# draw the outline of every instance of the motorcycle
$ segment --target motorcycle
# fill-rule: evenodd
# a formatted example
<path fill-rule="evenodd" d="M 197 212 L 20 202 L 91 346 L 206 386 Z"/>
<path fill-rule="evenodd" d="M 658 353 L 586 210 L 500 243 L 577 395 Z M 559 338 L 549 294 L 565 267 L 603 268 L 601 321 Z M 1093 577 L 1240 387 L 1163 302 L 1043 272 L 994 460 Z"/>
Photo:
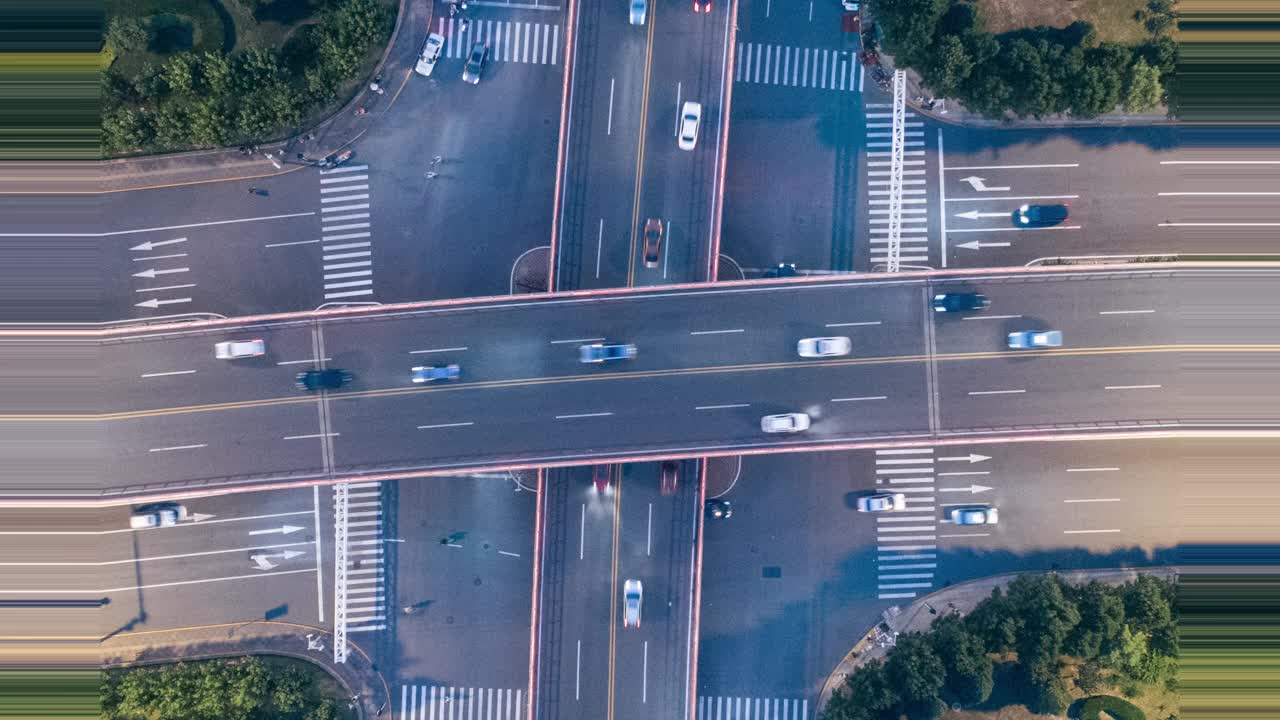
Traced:
<path fill-rule="evenodd" d="M 328 155 L 320 162 L 320 167 L 325 168 L 330 168 L 340 166 L 349 160 L 353 154 L 351 150 L 345 150 L 340 153 Z"/>

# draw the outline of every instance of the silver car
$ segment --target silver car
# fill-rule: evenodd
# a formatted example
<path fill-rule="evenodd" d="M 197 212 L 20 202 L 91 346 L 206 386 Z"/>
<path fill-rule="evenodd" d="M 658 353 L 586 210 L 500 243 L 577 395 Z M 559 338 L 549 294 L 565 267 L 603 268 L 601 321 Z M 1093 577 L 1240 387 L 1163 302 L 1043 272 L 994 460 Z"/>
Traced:
<path fill-rule="evenodd" d="M 215 358 L 220 359 L 236 359 L 262 356 L 265 352 L 265 344 L 263 339 L 254 339 L 241 341 L 223 341 L 215 344 Z"/>
<path fill-rule="evenodd" d="M 958 507 L 951 509 L 949 514 L 952 522 L 957 525 L 993 525 L 998 523 L 998 509 L 986 505 L 974 505 Z"/>
<path fill-rule="evenodd" d="M 764 416 L 761 420 L 761 428 L 764 433 L 792 433 L 807 430 L 810 426 L 810 417 L 804 413 L 786 413 Z"/>
<path fill-rule="evenodd" d="M 879 493 L 857 498 L 856 505 L 857 511 L 873 513 L 878 512 L 891 512 L 905 510 L 905 493 Z"/>
<path fill-rule="evenodd" d="M 624 627 L 640 627 L 643 594 L 643 587 L 641 581 L 634 579 L 627 579 L 624 583 Z"/>
<path fill-rule="evenodd" d="M 799 341 L 797 347 L 798 354 L 802 357 L 811 358 L 843 356 L 851 353 L 851 340 L 847 337 L 818 337 L 816 338 L 806 338 Z"/>

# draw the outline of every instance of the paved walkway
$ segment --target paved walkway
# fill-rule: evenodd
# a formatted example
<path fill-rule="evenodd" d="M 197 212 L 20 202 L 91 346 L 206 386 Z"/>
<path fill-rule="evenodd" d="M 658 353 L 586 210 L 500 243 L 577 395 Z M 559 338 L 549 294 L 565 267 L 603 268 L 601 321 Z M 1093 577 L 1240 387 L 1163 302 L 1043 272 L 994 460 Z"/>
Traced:
<path fill-rule="evenodd" d="M 1039 574 L 1041 570 L 1033 573 L 1010 573 L 991 576 L 953 585 L 916 599 L 904 608 L 894 606 L 884 613 L 884 620 L 865 633 L 826 679 L 819 697 L 819 718 L 833 691 L 842 685 L 846 677 L 862 664 L 885 657 L 899 633 L 928 631 L 936 614 L 951 612 L 962 615 L 969 613 L 997 587 L 1003 588 L 1014 579 L 1023 574 Z M 1167 579 L 1176 579 L 1177 568 L 1155 567 L 1151 568 L 1139 568 L 1061 571 L 1056 573 L 1070 584 L 1082 584 L 1093 580 L 1114 585 L 1133 581 L 1140 573 Z"/>
<path fill-rule="evenodd" d="M 281 655 L 307 660 L 323 668 L 339 682 L 355 703 L 360 720 L 391 716 L 389 687 L 386 680 L 359 646 L 349 642 L 350 650 L 346 664 L 333 663 L 332 634 L 319 628 L 289 623 L 266 621 L 251 622 L 121 634 L 112 636 L 101 643 L 102 664 L 107 668 L 251 655 Z"/>
<path fill-rule="evenodd" d="M 391 38 L 374 72 L 382 78 L 383 95 L 372 91 L 367 84 L 341 109 L 309 130 L 299 130 L 297 134 L 283 141 L 261 145 L 256 153 L 247 156 L 235 148 L 109 160 L 101 163 L 81 164 L 73 171 L 69 168 L 38 173 L 34 179 L 28 175 L 23 186 L 14 190 L 58 192 L 114 192 L 200 183 L 267 178 L 310 167 L 327 155 L 348 148 L 368 132 L 376 132 L 381 118 L 388 113 L 405 86 L 415 77 L 413 67 L 432 21 L 433 5 L 432 0 L 399 0 L 396 22 Z M 0 177 L 0 192 L 10 184 L 10 178 Z"/>

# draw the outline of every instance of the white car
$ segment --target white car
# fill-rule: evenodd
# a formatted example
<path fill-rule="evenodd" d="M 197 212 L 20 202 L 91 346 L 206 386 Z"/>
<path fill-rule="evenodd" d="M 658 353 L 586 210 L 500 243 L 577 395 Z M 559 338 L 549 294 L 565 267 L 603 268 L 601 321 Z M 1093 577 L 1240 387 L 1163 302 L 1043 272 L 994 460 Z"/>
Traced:
<path fill-rule="evenodd" d="M 643 593 L 643 587 L 641 581 L 634 579 L 627 579 L 624 583 L 624 627 L 640 627 Z"/>
<path fill-rule="evenodd" d="M 265 344 L 262 338 L 242 341 L 223 341 L 215 344 L 215 358 L 220 359 L 234 359 L 264 356 L 265 350 Z"/>
<path fill-rule="evenodd" d="M 690 101 L 686 101 L 683 105 L 681 112 L 680 128 L 678 140 L 678 146 L 681 150 L 690 151 L 695 149 L 700 122 L 702 107 L 700 103 Z"/>
<path fill-rule="evenodd" d="M 764 416 L 761 420 L 761 428 L 764 433 L 792 433 L 807 430 L 810 426 L 810 417 L 804 413 L 786 413 Z"/>
<path fill-rule="evenodd" d="M 993 525 L 998 523 L 998 509 L 985 505 L 974 505 L 954 508 L 950 512 L 950 520 L 957 525 Z"/>
<path fill-rule="evenodd" d="M 644 25 L 647 18 L 647 0 L 631 0 L 630 5 L 630 24 L 635 25 Z"/>
<path fill-rule="evenodd" d="M 857 498 L 856 507 L 857 511 L 871 513 L 900 511 L 905 509 L 905 493 L 879 493 Z"/>
<path fill-rule="evenodd" d="M 176 525 L 187 517 L 187 509 L 183 505 L 176 503 L 158 503 L 137 508 L 130 517 L 130 527 L 134 529 L 144 529 L 164 527 L 168 527 Z"/>
<path fill-rule="evenodd" d="M 845 11 L 854 12 L 858 11 L 860 8 L 860 0 L 842 0 L 842 6 Z"/>
<path fill-rule="evenodd" d="M 437 33 L 430 33 L 423 48 L 421 55 L 415 67 L 415 72 L 425 77 L 429 77 L 432 73 L 433 69 L 441 54 L 445 40 L 443 36 Z"/>
<path fill-rule="evenodd" d="M 849 337 L 821 337 L 817 338 L 806 338 L 799 341 L 797 347 L 798 354 L 802 357 L 808 358 L 841 356 L 848 355 L 851 351 L 851 342 Z"/>
<path fill-rule="evenodd" d="M 1037 331 L 1010 332 L 1007 337 L 1008 347 L 1012 349 L 1032 349 L 1060 347 L 1063 342 L 1063 334 L 1057 330 L 1043 331 Z"/>

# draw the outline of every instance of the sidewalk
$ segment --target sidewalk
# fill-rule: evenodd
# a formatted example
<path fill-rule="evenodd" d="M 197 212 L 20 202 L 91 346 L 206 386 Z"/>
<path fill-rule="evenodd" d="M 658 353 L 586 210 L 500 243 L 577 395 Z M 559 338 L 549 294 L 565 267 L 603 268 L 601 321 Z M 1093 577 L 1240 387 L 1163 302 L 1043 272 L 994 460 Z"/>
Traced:
<path fill-rule="evenodd" d="M 347 105 L 317 125 L 283 141 L 261 145 L 257 153 L 246 155 L 234 148 L 108 160 L 92 164 L 78 163 L 74 177 L 55 166 L 25 177 L 22 190 L 53 192 L 116 192 L 148 188 L 225 181 L 269 178 L 312 166 L 315 161 L 350 146 L 366 133 L 375 129 L 380 118 L 389 111 L 406 84 L 414 77 L 413 66 L 432 20 L 434 2 L 430 0 L 399 0 L 396 22 L 390 40 L 374 70 L 374 75 L 381 75 L 385 94 L 380 95 L 370 90 L 368 84 L 373 78 L 362 79 L 362 87 Z M 265 156 L 268 152 L 282 166 L 278 169 Z M 0 191 L 9 182 L 0 177 Z M 360 107 L 366 108 L 366 114 L 355 115 Z"/>
<path fill-rule="evenodd" d="M 1030 571 L 1001 574 L 952 585 L 916 599 L 904 608 L 894 606 L 885 611 L 883 620 L 864 634 L 830 674 L 824 683 L 819 698 L 816 718 L 820 716 L 832 693 L 843 684 L 846 677 L 861 665 L 886 656 L 900 633 L 928 631 L 936 614 L 952 612 L 962 616 L 969 613 L 997 587 L 1004 588 L 1014 579 L 1023 574 L 1039 574 L 1044 571 Z M 1163 579 L 1176 579 L 1179 569 L 1170 567 L 1136 568 L 1062 571 L 1055 573 L 1073 586 L 1095 580 L 1108 584 L 1117 585 L 1132 581 L 1140 574 L 1154 575 Z"/>
<path fill-rule="evenodd" d="M 338 681 L 350 697 L 356 697 L 357 716 L 362 720 L 391 716 L 390 693 L 385 679 L 360 647 L 348 641 L 350 650 L 346 664 L 337 664 L 333 662 L 332 634 L 319 628 L 273 621 L 250 622 L 114 635 L 102 642 L 100 648 L 103 667 L 119 667 L 251 655 L 278 655 L 307 660 L 323 668 Z M 323 649 L 308 649 L 309 641 L 321 644 Z"/>

